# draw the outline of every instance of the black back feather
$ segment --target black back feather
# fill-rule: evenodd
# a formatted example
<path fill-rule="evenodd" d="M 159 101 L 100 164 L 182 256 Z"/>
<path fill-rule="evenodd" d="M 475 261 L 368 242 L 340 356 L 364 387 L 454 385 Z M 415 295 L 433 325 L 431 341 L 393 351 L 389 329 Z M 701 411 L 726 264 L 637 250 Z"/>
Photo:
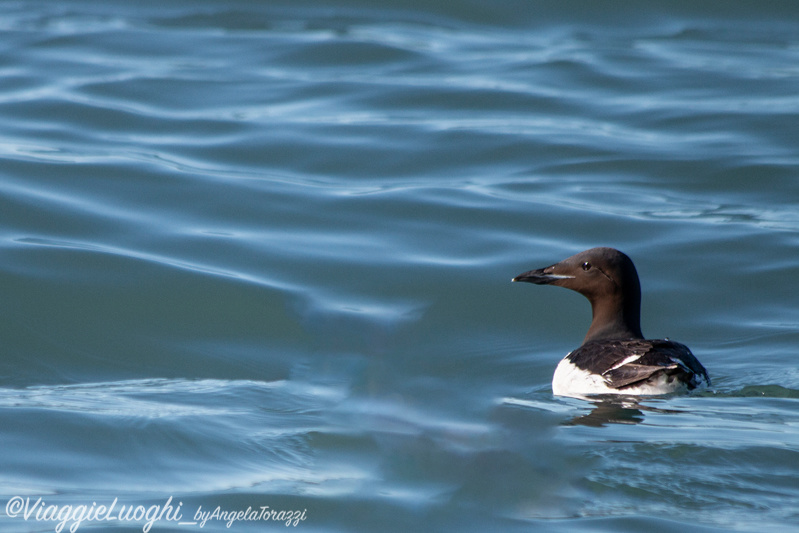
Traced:
<path fill-rule="evenodd" d="M 695 388 L 702 379 L 709 385 L 709 379 L 706 371 L 687 346 L 670 340 L 628 339 L 630 340 L 609 340 L 589 341 L 570 353 L 567 358 L 572 364 L 584 370 L 602 375 L 608 386 L 620 390 L 640 384 L 657 377 L 662 373 L 672 379 L 677 379 L 685 384 L 690 389 Z M 633 356 L 639 356 L 634 360 L 621 364 L 627 359 Z"/>

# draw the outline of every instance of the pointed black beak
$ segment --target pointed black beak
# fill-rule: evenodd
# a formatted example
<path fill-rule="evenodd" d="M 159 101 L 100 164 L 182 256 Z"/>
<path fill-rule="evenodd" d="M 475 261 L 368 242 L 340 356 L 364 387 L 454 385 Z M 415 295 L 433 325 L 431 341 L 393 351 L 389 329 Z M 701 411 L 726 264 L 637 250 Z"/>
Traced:
<path fill-rule="evenodd" d="M 546 268 L 532 270 L 521 274 L 513 278 L 511 282 L 527 282 L 542 285 L 552 283 L 559 280 L 573 278 L 573 276 L 553 274 L 554 273 L 546 273 L 545 270 L 551 270 L 551 266 Z"/>

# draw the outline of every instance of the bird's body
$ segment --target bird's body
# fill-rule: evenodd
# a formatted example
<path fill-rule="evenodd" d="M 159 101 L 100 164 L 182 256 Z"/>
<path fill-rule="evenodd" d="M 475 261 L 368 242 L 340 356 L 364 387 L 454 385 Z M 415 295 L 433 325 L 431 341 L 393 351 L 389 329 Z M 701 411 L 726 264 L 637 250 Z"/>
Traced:
<path fill-rule="evenodd" d="M 634 265 L 626 255 L 612 248 L 594 248 L 580 253 L 552 266 L 527 272 L 513 279 L 538 284 L 552 284 L 575 290 L 588 298 L 592 306 L 593 319 L 582 345 L 567 355 L 558 365 L 554 373 L 552 385 L 554 395 L 579 396 L 597 394 L 656 395 L 691 390 L 710 383 L 706 370 L 685 345 L 666 339 L 645 339 L 640 329 L 640 285 Z"/>
<path fill-rule="evenodd" d="M 605 394 L 656 395 L 691 390 L 701 385 L 706 378 L 705 370 L 685 345 L 667 340 L 632 340 L 619 340 L 593 341 L 584 344 L 566 356 L 559 364 L 553 377 L 553 392 L 558 395 L 583 394 Z"/>

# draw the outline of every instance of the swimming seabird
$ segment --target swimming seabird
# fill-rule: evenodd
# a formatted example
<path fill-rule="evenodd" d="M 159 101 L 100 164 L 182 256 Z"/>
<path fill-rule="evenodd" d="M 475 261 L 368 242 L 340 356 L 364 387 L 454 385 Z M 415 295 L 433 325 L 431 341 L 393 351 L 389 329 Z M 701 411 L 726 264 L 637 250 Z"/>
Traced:
<path fill-rule="evenodd" d="M 613 248 L 599 247 L 584 251 L 551 266 L 526 272 L 515 277 L 512 281 L 556 285 L 574 290 L 585 296 L 591 302 L 593 318 L 582 345 L 565 356 L 558 365 L 553 376 L 552 388 L 555 395 L 568 396 L 579 396 L 595 394 L 658 395 L 693 389 L 711 384 L 706 370 L 685 345 L 667 339 L 649 340 L 644 338 L 640 328 L 641 289 L 635 266 L 628 256 Z"/>

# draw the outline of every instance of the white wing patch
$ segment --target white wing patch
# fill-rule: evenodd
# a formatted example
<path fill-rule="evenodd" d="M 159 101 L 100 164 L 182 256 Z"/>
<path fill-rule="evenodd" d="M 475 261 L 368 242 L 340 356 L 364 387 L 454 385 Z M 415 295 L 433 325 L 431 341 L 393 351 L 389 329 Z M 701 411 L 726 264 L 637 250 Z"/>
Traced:
<path fill-rule="evenodd" d="M 630 356 L 629 356 L 624 359 L 620 362 L 602 373 L 604 375 L 611 371 L 619 368 L 623 366 L 635 362 L 643 356 L 640 354 L 635 354 Z"/>

